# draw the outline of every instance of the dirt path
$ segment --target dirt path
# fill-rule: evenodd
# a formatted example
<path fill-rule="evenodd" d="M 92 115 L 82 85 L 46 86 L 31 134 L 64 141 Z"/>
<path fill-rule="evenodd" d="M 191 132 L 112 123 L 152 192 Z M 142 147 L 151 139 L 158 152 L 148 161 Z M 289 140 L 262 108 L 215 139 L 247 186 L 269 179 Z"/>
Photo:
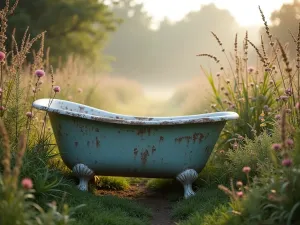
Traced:
<path fill-rule="evenodd" d="M 152 191 L 146 188 L 145 183 L 140 183 L 138 184 L 131 185 L 129 189 L 125 191 L 121 191 L 99 190 L 97 191 L 97 195 L 112 195 L 116 196 L 135 200 L 143 205 L 148 208 L 151 209 L 153 218 L 152 219 L 151 225 L 176 225 L 171 219 L 171 205 L 164 195 L 160 193 Z"/>

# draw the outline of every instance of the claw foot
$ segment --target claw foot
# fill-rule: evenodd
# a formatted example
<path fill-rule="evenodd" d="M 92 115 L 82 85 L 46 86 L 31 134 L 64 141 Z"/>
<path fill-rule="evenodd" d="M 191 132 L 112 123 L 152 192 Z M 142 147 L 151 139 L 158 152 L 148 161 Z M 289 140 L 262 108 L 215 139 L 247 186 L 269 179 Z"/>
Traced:
<path fill-rule="evenodd" d="M 192 188 L 192 183 L 197 179 L 198 175 L 198 173 L 193 169 L 188 169 L 184 171 L 177 175 L 176 179 L 183 185 L 184 189 L 184 198 L 186 199 L 194 195 L 195 195 L 195 193 Z"/>
<path fill-rule="evenodd" d="M 83 164 L 76 164 L 73 168 L 72 170 L 74 175 L 79 178 L 79 184 L 77 186 L 79 190 L 84 191 L 88 191 L 88 183 L 91 178 L 95 175 L 94 172 L 85 165 Z"/>

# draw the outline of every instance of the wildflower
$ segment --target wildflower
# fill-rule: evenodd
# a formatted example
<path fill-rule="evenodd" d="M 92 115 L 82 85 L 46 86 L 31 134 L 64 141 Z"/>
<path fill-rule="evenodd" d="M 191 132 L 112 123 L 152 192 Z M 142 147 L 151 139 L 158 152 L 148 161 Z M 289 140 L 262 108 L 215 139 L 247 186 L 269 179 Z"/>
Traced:
<path fill-rule="evenodd" d="M 233 145 L 233 149 L 237 149 L 238 147 L 238 143 L 236 141 Z"/>
<path fill-rule="evenodd" d="M 295 104 L 295 108 L 299 110 L 300 108 L 300 102 L 298 102 Z"/>
<path fill-rule="evenodd" d="M 251 170 L 252 169 L 248 166 L 245 166 L 245 168 L 244 166 L 242 170 L 243 172 L 248 174 Z"/>
<path fill-rule="evenodd" d="M 32 112 L 26 112 L 26 116 L 29 118 L 32 118 L 33 116 Z"/>
<path fill-rule="evenodd" d="M 46 73 L 42 70 L 36 70 L 35 73 L 36 76 L 40 78 L 44 76 L 45 74 Z"/>
<path fill-rule="evenodd" d="M 235 104 L 231 104 L 230 108 L 232 109 L 236 109 L 236 108 Z"/>
<path fill-rule="evenodd" d="M 251 87 L 254 87 L 255 84 L 252 82 L 250 83 Z"/>
<path fill-rule="evenodd" d="M 276 116 L 275 114 L 275 119 L 278 120 L 280 120 L 281 116 L 282 115 L 277 114 Z"/>
<path fill-rule="evenodd" d="M 255 70 L 254 69 L 253 67 L 249 67 L 248 70 L 249 73 L 251 73 Z"/>
<path fill-rule="evenodd" d="M 0 111 L 4 111 L 5 109 L 5 107 L 4 106 L 0 106 Z"/>
<path fill-rule="evenodd" d="M 274 84 L 274 81 L 270 80 L 272 81 L 269 81 L 269 84 L 272 85 Z"/>
<path fill-rule="evenodd" d="M 242 198 L 244 194 L 242 191 L 238 191 L 237 193 L 236 191 L 237 196 L 240 198 Z"/>
<path fill-rule="evenodd" d="M 219 71 L 216 75 L 218 78 L 220 76 L 220 72 Z"/>
<path fill-rule="evenodd" d="M 282 147 L 283 146 L 279 143 L 276 143 L 272 145 L 272 149 L 276 151 L 279 151 Z"/>
<path fill-rule="evenodd" d="M 286 141 L 286 145 L 290 147 L 293 147 L 294 143 L 292 139 L 287 139 Z"/>
<path fill-rule="evenodd" d="M 29 178 L 24 178 L 21 182 L 22 185 L 24 189 L 32 189 L 33 185 L 33 183 L 31 179 Z"/>
<path fill-rule="evenodd" d="M 243 182 L 241 181 L 237 181 L 236 186 L 238 187 L 242 187 L 243 186 Z"/>
<path fill-rule="evenodd" d="M 83 90 L 80 88 L 77 89 L 78 93 L 82 93 Z"/>
<path fill-rule="evenodd" d="M 230 82 L 229 78 L 228 80 L 227 78 L 226 83 L 229 84 Z"/>
<path fill-rule="evenodd" d="M 268 105 L 265 105 L 263 106 L 264 110 L 268 111 L 269 107 Z"/>
<path fill-rule="evenodd" d="M 261 122 L 260 127 L 265 127 L 266 125 L 266 123 L 262 123 Z"/>
<path fill-rule="evenodd" d="M 55 93 L 60 92 L 60 90 L 61 90 L 59 86 L 55 86 L 54 85 L 53 90 Z"/>
<path fill-rule="evenodd" d="M 292 164 L 292 160 L 288 158 L 286 158 L 282 160 L 282 165 L 286 167 L 290 167 Z"/>
<path fill-rule="evenodd" d="M 0 51 L 0 62 L 3 62 L 4 61 L 6 56 L 4 52 Z"/>
<path fill-rule="evenodd" d="M 292 94 L 292 90 L 289 88 L 285 90 L 285 94 L 287 94 L 289 96 L 293 95 Z"/>

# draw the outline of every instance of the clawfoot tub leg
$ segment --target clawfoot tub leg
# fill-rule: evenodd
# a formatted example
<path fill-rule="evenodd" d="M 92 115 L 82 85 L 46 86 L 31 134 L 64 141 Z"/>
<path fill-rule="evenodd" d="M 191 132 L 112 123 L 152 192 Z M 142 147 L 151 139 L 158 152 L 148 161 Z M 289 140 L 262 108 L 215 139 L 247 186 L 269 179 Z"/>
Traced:
<path fill-rule="evenodd" d="M 188 169 L 184 171 L 177 175 L 176 179 L 183 185 L 184 189 L 184 198 L 186 199 L 194 195 L 195 195 L 195 193 L 192 188 L 192 183 L 197 179 L 198 175 L 198 173 L 193 169 Z"/>
<path fill-rule="evenodd" d="M 79 182 L 78 186 L 77 186 L 79 190 L 84 191 L 88 191 L 88 183 L 91 178 L 95 175 L 94 172 L 85 165 L 83 164 L 76 164 L 73 168 L 72 170 L 74 175 L 79 178 Z"/>

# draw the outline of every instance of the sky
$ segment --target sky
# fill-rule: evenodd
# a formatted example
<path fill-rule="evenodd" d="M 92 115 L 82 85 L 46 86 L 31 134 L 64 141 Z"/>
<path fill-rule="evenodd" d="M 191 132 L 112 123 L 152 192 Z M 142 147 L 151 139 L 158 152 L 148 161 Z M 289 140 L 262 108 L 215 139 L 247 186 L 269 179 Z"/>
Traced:
<path fill-rule="evenodd" d="M 232 15 L 241 26 L 250 26 L 261 25 L 261 18 L 259 13 L 258 6 L 261 7 L 267 19 L 270 17 L 271 13 L 275 10 L 280 9 L 281 5 L 285 3 L 290 3 L 294 0 L 137 0 L 137 2 L 142 2 L 146 11 L 153 17 L 154 22 L 153 26 L 156 26 L 165 16 L 169 19 L 174 22 L 182 19 L 185 15 L 191 11 L 195 11 L 199 10 L 202 4 L 214 3 L 217 7 L 221 9 L 225 9 L 229 10 Z"/>

